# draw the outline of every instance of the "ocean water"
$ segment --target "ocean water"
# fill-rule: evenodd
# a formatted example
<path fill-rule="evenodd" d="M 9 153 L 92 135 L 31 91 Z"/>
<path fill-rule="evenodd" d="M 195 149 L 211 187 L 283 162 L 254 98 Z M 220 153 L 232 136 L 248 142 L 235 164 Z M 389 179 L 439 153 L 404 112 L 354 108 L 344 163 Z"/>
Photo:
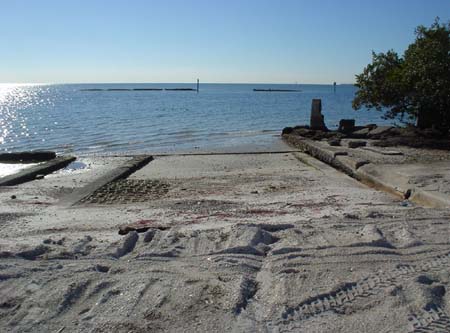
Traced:
<path fill-rule="evenodd" d="M 195 84 L 80 84 L 30 85 L 0 84 L 0 151 L 13 151 L 48 149 L 63 153 L 73 153 L 81 155 L 97 154 L 190 151 L 266 143 L 278 140 L 283 127 L 308 123 L 312 98 L 321 98 L 326 123 L 329 128 L 336 128 L 340 118 L 355 118 L 357 124 L 386 123 L 379 112 L 366 110 L 354 111 L 350 106 L 356 90 L 352 85 L 338 85 L 335 94 L 331 85 L 224 84 L 201 84 L 199 93 L 192 91 L 109 91 L 106 89 L 164 88 L 195 88 Z M 253 88 L 264 89 L 300 89 L 302 92 L 254 92 Z M 86 89 L 105 89 L 104 91 L 86 91 Z"/>

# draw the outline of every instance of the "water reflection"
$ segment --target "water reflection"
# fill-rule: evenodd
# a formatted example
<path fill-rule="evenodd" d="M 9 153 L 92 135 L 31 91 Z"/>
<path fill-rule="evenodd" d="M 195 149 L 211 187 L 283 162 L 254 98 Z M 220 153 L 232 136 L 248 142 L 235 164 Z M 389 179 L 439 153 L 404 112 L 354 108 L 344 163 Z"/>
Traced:
<path fill-rule="evenodd" d="M 46 86 L 30 84 L 0 84 L 0 144 L 11 148 L 17 146 L 14 144 L 22 141 L 27 138 L 33 138 L 37 136 L 38 132 L 31 132 L 28 114 L 25 110 L 41 105 L 52 105 L 50 98 L 45 99 L 41 98 L 46 89 Z M 0 150 L 8 151 L 7 147 Z"/>

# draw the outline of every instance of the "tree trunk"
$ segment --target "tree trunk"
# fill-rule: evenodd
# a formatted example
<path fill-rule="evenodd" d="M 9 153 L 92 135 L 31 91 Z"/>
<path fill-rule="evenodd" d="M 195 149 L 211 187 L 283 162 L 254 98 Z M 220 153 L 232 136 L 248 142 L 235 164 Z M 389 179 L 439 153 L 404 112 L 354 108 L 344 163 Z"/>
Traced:
<path fill-rule="evenodd" d="M 419 110 L 417 118 L 417 127 L 421 129 L 431 128 L 434 126 L 439 126 L 439 123 L 437 122 L 436 115 L 431 111 L 432 112 L 425 110 Z"/>

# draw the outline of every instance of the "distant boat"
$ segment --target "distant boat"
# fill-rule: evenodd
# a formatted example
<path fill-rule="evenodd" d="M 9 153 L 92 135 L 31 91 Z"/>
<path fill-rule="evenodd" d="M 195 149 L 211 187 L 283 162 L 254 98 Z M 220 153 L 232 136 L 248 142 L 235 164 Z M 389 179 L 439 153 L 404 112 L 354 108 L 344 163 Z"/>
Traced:
<path fill-rule="evenodd" d="M 287 89 L 253 89 L 254 92 L 301 92 L 301 90 Z"/>

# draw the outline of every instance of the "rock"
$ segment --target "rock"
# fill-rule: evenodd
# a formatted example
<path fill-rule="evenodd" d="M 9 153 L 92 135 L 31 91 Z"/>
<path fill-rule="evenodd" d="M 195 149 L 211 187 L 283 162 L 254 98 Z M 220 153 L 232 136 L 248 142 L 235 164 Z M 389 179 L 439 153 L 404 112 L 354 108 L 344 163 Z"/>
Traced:
<path fill-rule="evenodd" d="M 348 147 L 350 148 L 354 148 L 363 147 L 367 145 L 366 141 L 349 141 L 348 143 Z"/>
<path fill-rule="evenodd" d="M 286 135 L 290 134 L 295 130 L 291 127 L 285 127 L 282 131 L 282 135 Z"/>
<path fill-rule="evenodd" d="M 332 138 L 328 139 L 328 144 L 331 146 L 340 146 L 341 144 L 341 139 L 339 138 Z"/>
<path fill-rule="evenodd" d="M 405 193 L 404 194 L 404 199 L 407 200 L 411 197 L 412 191 L 411 189 L 407 189 Z"/>
<path fill-rule="evenodd" d="M 375 139 L 387 134 L 395 127 L 389 126 L 379 126 L 369 131 L 368 136 L 370 138 L 371 138 Z"/>
<path fill-rule="evenodd" d="M 370 132 L 370 128 L 366 127 L 355 131 L 352 133 L 351 134 L 352 137 L 359 138 L 366 138 L 369 132 Z"/>
<path fill-rule="evenodd" d="M 355 127 L 355 120 L 353 119 L 341 119 L 339 123 L 339 125 L 338 132 L 347 133 L 354 131 Z"/>
<path fill-rule="evenodd" d="M 14 200 L 15 199 L 17 198 L 16 195 L 11 195 L 11 197 L 10 198 Z"/>
<path fill-rule="evenodd" d="M 310 124 L 310 128 L 314 130 L 321 130 L 326 131 L 327 129 L 324 122 L 324 117 L 321 112 L 321 99 L 314 99 L 312 100 L 311 113 Z"/>

